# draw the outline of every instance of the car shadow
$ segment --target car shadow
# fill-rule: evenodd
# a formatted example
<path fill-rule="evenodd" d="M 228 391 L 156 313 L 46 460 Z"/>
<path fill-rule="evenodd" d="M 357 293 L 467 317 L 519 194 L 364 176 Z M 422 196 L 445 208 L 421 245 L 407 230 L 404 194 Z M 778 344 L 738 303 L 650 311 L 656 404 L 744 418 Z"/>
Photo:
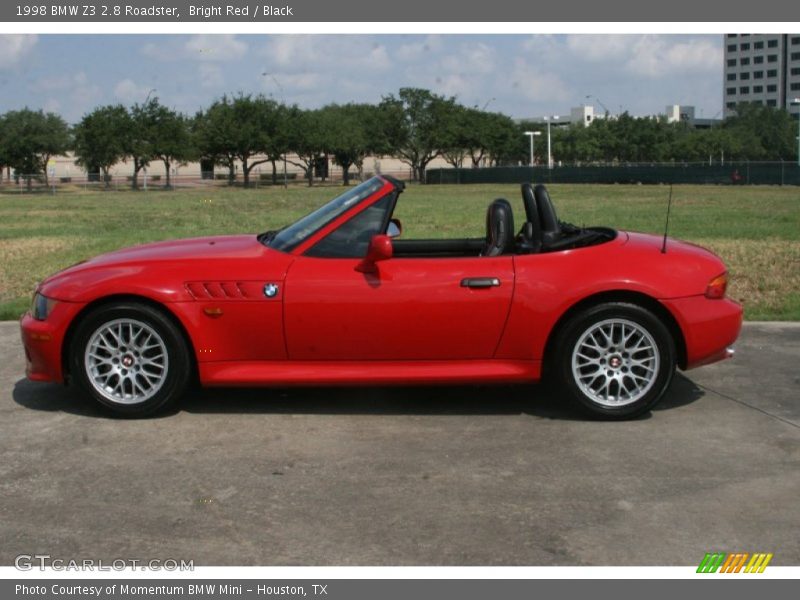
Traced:
<path fill-rule="evenodd" d="M 252 388 L 192 389 L 175 410 L 161 414 L 159 418 L 167 418 L 181 412 L 218 414 L 235 413 L 270 414 L 320 414 L 423 415 L 481 415 L 526 414 L 542 418 L 562 420 L 591 420 L 588 416 L 576 408 L 554 386 L 539 385 L 495 385 L 416 387 L 289 388 Z M 87 417 L 109 418 L 109 414 L 71 388 L 59 385 L 37 383 L 22 379 L 16 382 L 12 395 L 17 404 L 29 409 L 49 412 L 60 411 Z M 655 411 L 669 410 L 690 404 L 703 396 L 704 391 L 680 373 L 675 376 L 669 391 Z M 649 419 L 653 414 L 648 412 L 639 419 Z"/>

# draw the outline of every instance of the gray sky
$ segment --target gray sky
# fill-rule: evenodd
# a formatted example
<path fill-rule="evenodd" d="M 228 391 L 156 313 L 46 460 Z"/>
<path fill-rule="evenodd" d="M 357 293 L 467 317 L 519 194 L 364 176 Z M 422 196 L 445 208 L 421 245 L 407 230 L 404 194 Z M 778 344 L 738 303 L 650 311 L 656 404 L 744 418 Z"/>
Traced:
<path fill-rule="evenodd" d="M 330 102 L 375 102 L 405 86 L 425 87 L 442 94 L 457 96 L 462 103 L 521 117 L 565 112 L 587 101 L 602 112 L 601 101 L 613 114 L 625 109 L 637 116 L 662 112 L 667 104 L 696 105 L 699 116 L 714 117 L 722 107 L 722 35 L 713 35 L 343 35 L 214 35 L 0 35 L 0 112 L 25 106 L 59 112 L 72 123 L 96 105 L 120 102 L 127 104 L 143 101 L 151 89 L 167 105 L 192 114 L 226 92 L 261 93 L 305 107 L 317 107 Z"/>

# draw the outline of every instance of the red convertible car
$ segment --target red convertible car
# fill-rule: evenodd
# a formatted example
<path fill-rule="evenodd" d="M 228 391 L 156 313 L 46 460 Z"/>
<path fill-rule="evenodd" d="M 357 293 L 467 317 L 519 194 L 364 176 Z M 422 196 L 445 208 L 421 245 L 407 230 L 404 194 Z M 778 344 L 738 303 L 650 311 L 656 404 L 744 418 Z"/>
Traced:
<path fill-rule="evenodd" d="M 222 236 L 153 243 L 115 251 L 78 264 L 48 278 L 37 287 L 32 306 L 21 322 L 29 379 L 72 383 L 119 416 L 149 415 L 176 402 L 193 379 L 205 386 L 374 385 L 535 382 L 545 375 L 558 382 L 565 394 L 593 413 L 607 418 L 630 418 L 652 408 L 666 392 L 676 368 L 688 369 L 729 357 L 741 326 L 742 307 L 725 297 L 727 278 L 724 263 L 707 249 L 672 240 L 664 247 L 660 237 L 599 227 L 578 228 L 559 221 L 545 186 L 522 185 L 524 223 L 517 233 L 510 202 L 498 198 L 487 207 L 485 239 L 403 239 L 401 223 L 392 217 L 404 184 L 379 175 L 353 188 L 288 227 L 258 235 Z"/>

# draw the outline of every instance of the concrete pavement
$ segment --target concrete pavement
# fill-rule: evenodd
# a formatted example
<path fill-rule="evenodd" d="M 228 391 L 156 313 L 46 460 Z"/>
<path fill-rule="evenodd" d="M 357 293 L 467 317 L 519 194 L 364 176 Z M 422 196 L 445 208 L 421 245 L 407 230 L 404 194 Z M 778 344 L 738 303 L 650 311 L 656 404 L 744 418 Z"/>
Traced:
<path fill-rule="evenodd" d="M 111 420 L 66 388 L 25 381 L 17 324 L 0 322 L 0 564 L 12 564 L 16 555 L 42 553 L 66 559 L 163 558 L 193 559 L 196 565 L 403 565 L 620 565 L 697 564 L 707 551 L 774 552 L 773 564 L 800 564 L 800 324 L 746 324 L 734 360 L 678 375 L 664 403 L 649 415 L 633 422 L 610 423 L 587 420 L 560 401 L 558 392 L 531 386 L 387 389 L 223 390 L 193 392 L 176 413 L 146 421 Z"/>

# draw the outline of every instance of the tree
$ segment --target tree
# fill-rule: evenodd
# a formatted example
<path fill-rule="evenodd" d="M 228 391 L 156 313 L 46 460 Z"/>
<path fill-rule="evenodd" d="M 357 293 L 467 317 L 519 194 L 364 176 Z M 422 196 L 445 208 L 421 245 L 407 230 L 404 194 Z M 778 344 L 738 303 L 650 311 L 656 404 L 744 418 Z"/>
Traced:
<path fill-rule="evenodd" d="M 753 103 L 740 103 L 736 108 L 735 115 L 727 119 L 724 125 L 725 130 L 729 131 L 737 139 L 749 142 L 743 150 L 745 155 L 741 157 L 753 160 L 783 160 L 793 158 L 796 153 L 796 143 L 795 138 L 797 127 L 788 111 L 765 106 Z"/>
<path fill-rule="evenodd" d="M 264 153 L 272 168 L 272 184 L 277 185 L 277 161 L 284 159 L 290 150 L 290 134 L 288 130 L 288 122 L 290 110 L 285 104 L 275 104 L 273 101 L 269 108 L 271 114 L 268 120 L 269 126 L 268 135 L 264 149 Z"/>
<path fill-rule="evenodd" d="M 193 146 L 189 123 L 185 116 L 159 104 L 156 102 L 152 109 L 152 130 L 151 148 L 152 156 L 161 160 L 165 166 L 166 176 L 166 187 L 171 189 L 171 168 L 174 163 L 184 163 L 194 157 L 196 153 Z"/>
<path fill-rule="evenodd" d="M 273 167 L 273 182 L 276 178 L 276 162 L 286 151 L 288 143 L 284 128 L 287 110 L 276 102 L 261 95 L 255 96 L 241 94 L 234 97 L 224 96 L 213 103 L 205 113 L 198 114 L 195 127 L 196 140 L 198 153 L 228 167 L 230 184 L 234 179 L 236 159 L 241 162 L 245 188 L 249 186 L 252 169 L 266 162 L 271 162 Z"/>
<path fill-rule="evenodd" d="M 254 98 L 248 95 L 238 95 L 232 102 L 234 128 L 233 132 L 237 158 L 241 161 L 245 187 L 249 186 L 250 173 L 254 167 L 269 161 L 269 157 L 256 160 L 250 160 L 257 155 L 267 155 L 272 143 L 278 134 L 283 113 L 276 102 L 260 95 Z"/>
<path fill-rule="evenodd" d="M 483 130 L 482 126 L 486 113 L 475 109 L 469 109 L 456 103 L 452 110 L 447 113 L 442 128 L 442 135 L 440 139 L 442 157 L 455 168 L 462 168 L 465 157 L 471 149 L 482 145 Z"/>
<path fill-rule="evenodd" d="M 383 99 L 381 107 L 397 119 L 396 125 L 387 127 L 393 136 L 391 141 L 394 154 L 412 168 L 414 179 L 424 183 L 426 166 L 434 159 L 442 154 L 442 148 L 447 136 L 448 114 L 457 109 L 455 99 L 439 96 L 427 90 L 418 88 L 401 88 L 397 98 L 391 95 Z"/>
<path fill-rule="evenodd" d="M 51 157 L 65 154 L 71 145 L 70 131 L 66 122 L 58 115 L 41 111 L 34 111 L 26 108 L 21 110 L 8 112 L 3 117 L 0 153 L 5 163 L 16 171 L 17 175 L 25 178 L 29 191 L 32 186 L 32 178 L 42 176 L 46 185 L 48 181 L 47 165 Z"/>
<path fill-rule="evenodd" d="M 528 139 L 522 133 L 519 128 L 510 117 L 499 113 L 484 113 L 481 122 L 480 134 L 476 139 L 477 143 L 471 146 L 469 150 L 474 166 L 479 166 L 481 158 L 488 155 L 496 166 L 502 164 L 510 164 L 515 165 L 521 163 L 526 164 L 529 160 Z"/>
<path fill-rule="evenodd" d="M 134 169 L 132 177 L 132 189 L 138 190 L 138 175 L 141 170 L 149 165 L 150 161 L 157 157 L 154 155 L 153 141 L 156 137 L 157 115 L 160 106 L 157 97 L 147 99 L 143 104 L 135 104 L 130 108 L 125 139 L 126 156 L 132 157 Z"/>
<path fill-rule="evenodd" d="M 303 110 L 293 105 L 288 111 L 286 125 L 289 142 L 288 146 L 298 159 L 288 161 L 303 169 L 310 187 L 313 183 L 314 168 L 320 158 L 326 153 L 326 142 L 330 139 L 330 135 L 325 131 L 326 124 L 321 110 Z"/>
<path fill-rule="evenodd" d="M 125 155 L 133 159 L 132 189 L 138 189 L 138 173 L 155 159 L 161 160 L 165 166 L 167 187 L 171 187 L 171 167 L 174 163 L 188 160 L 196 154 L 192 142 L 189 123 L 184 116 L 160 104 L 158 97 L 149 98 L 142 104 L 134 104 L 128 112 L 128 118 L 125 122 L 123 141 Z"/>
<path fill-rule="evenodd" d="M 232 102 L 224 95 L 222 98 L 216 101 L 204 112 L 197 113 L 192 125 L 192 130 L 198 154 L 202 157 L 212 160 L 216 164 L 225 166 L 229 171 L 228 181 L 229 185 L 233 185 L 235 178 L 236 145 L 234 133 L 234 116 L 232 108 Z"/>
<path fill-rule="evenodd" d="M 126 138 L 130 130 L 130 117 L 126 109 L 121 105 L 111 105 L 98 108 L 83 117 L 79 124 L 74 129 L 74 147 L 76 158 L 76 164 L 84 167 L 90 172 L 98 169 L 102 172 L 106 187 L 110 185 L 109 170 L 113 165 L 125 159 L 127 155 Z"/>
<path fill-rule="evenodd" d="M 553 140 L 552 144 L 553 154 L 563 160 L 573 162 L 591 162 L 601 159 L 602 149 L 599 142 L 600 138 L 591 126 L 587 127 L 582 125 L 573 124 L 568 127 L 552 131 Z M 539 147 L 544 154 L 544 144 L 540 144 Z"/>
<path fill-rule="evenodd" d="M 333 161 L 343 169 L 343 185 L 350 185 L 350 167 L 356 167 L 360 172 L 367 155 L 383 153 L 385 146 L 381 123 L 383 114 L 379 107 L 367 104 L 357 104 L 337 105 L 333 104 L 325 107 L 318 112 L 321 123 L 321 132 L 325 139 L 323 143 L 325 151 L 333 157 Z"/>
<path fill-rule="evenodd" d="M 3 172 L 8 166 L 8 162 L 6 144 L 7 135 L 5 132 L 5 116 L 0 114 L 0 184 L 3 180 Z"/>

